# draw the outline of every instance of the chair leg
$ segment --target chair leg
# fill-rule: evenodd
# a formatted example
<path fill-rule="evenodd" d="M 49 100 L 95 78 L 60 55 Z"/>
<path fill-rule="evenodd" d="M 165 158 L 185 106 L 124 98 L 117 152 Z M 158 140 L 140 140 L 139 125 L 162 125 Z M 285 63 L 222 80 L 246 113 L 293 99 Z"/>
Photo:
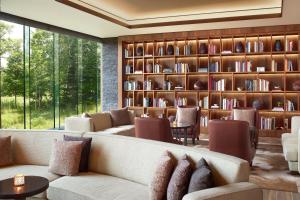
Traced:
<path fill-rule="evenodd" d="M 195 137 L 192 138 L 193 145 L 195 145 Z"/>
<path fill-rule="evenodd" d="M 198 142 L 200 140 L 198 135 L 197 138 Z"/>

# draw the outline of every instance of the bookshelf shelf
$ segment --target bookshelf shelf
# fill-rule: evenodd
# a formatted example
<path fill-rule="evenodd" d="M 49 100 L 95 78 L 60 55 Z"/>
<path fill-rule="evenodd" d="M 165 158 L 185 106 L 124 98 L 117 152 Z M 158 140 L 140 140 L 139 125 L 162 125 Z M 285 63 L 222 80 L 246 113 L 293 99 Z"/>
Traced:
<path fill-rule="evenodd" d="M 252 107 L 253 102 L 258 101 L 263 102 L 259 111 L 261 122 L 260 136 L 278 136 L 282 133 L 289 130 L 291 117 L 295 115 L 300 115 L 300 91 L 293 91 L 293 83 L 300 78 L 300 25 L 296 31 L 290 31 L 289 27 L 284 31 L 276 32 L 279 28 L 272 27 L 265 30 L 257 28 L 256 34 L 251 32 L 255 29 L 248 29 L 242 34 L 238 31 L 229 31 L 219 37 L 214 34 L 205 36 L 197 32 L 188 37 L 180 38 L 180 34 L 172 33 L 158 41 L 159 37 L 143 36 L 138 37 L 128 36 L 120 40 L 120 46 L 121 58 L 119 64 L 122 74 L 122 84 L 120 91 L 122 101 L 119 106 L 127 106 L 141 115 L 147 113 L 153 116 L 166 115 L 164 116 L 176 115 L 176 105 L 202 106 L 201 132 L 207 131 L 207 119 L 227 119 L 233 107 Z M 261 125 L 270 122 L 270 127 Z M 201 88 L 193 89 L 196 84 Z M 277 111 L 280 107 L 284 111 Z M 263 30 L 262 34 L 258 30 Z"/>

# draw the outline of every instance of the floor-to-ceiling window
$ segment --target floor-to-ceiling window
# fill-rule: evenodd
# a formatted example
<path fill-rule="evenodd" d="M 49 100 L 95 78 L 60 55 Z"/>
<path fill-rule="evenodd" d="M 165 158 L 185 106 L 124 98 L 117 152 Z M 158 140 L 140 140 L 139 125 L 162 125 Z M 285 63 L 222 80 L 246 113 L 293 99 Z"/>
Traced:
<path fill-rule="evenodd" d="M 39 129 L 58 128 L 63 126 L 65 117 L 76 115 L 85 112 L 95 112 L 100 111 L 101 107 L 100 96 L 100 66 L 101 44 L 93 40 L 84 39 L 72 36 L 21 25 L 4 21 L 0 21 L 0 98 L 0 109 L 1 113 L 0 118 L 0 124 L 1 128 L 26 128 Z"/>

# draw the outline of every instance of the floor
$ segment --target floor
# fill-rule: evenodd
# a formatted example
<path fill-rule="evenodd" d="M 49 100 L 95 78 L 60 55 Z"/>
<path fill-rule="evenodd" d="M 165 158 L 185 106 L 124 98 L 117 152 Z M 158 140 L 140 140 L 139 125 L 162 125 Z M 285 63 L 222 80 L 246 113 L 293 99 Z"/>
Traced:
<path fill-rule="evenodd" d="M 255 183 L 260 186 L 263 190 L 264 194 L 264 200 L 300 200 L 300 175 L 297 173 L 293 173 L 289 172 L 287 163 L 284 159 L 282 152 L 282 148 L 280 138 L 268 138 L 264 137 L 259 139 L 259 143 L 255 158 L 254 157 L 250 178 L 250 182 Z M 207 148 L 208 146 L 208 142 L 207 135 L 202 135 L 197 143 L 200 147 Z"/>

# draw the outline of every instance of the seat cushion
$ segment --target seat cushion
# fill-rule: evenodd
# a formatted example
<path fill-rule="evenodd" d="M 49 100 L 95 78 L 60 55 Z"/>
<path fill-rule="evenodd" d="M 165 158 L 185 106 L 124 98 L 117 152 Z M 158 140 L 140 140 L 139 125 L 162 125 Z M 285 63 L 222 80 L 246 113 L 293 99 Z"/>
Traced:
<path fill-rule="evenodd" d="M 96 113 L 91 115 L 92 121 L 94 126 L 94 130 L 95 132 L 104 130 L 112 127 L 112 122 L 110 113 L 106 112 L 102 112 L 104 113 Z"/>
<path fill-rule="evenodd" d="M 104 131 L 97 132 L 100 133 L 108 135 L 117 135 L 130 136 L 134 136 L 134 125 L 125 125 L 123 126 L 115 127 L 103 130 Z"/>
<path fill-rule="evenodd" d="M 14 166 L 1 167 L 0 170 L 0 180 L 8 179 L 9 178 L 13 177 L 17 174 L 31 175 L 44 177 L 48 179 L 50 182 L 59 178 L 60 176 L 48 172 L 48 166 L 44 166 L 28 165 L 12 165 Z M 46 198 L 46 192 L 44 192 L 42 193 L 35 196 L 35 197 L 42 198 Z"/>
<path fill-rule="evenodd" d="M 86 173 L 80 173 L 79 176 L 67 177 L 63 177 L 55 181 L 51 182 L 48 191 L 48 199 L 51 200 L 145 200 L 149 199 L 149 191 L 147 186 L 132 182 L 122 179 L 110 176 L 98 174 L 96 173 L 88 172 Z"/>
<path fill-rule="evenodd" d="M 287 139 L 283 141 L 283 152 L 286 160 L 289 161 L 298 161 L 298 142 L 297 140 Z"/>

